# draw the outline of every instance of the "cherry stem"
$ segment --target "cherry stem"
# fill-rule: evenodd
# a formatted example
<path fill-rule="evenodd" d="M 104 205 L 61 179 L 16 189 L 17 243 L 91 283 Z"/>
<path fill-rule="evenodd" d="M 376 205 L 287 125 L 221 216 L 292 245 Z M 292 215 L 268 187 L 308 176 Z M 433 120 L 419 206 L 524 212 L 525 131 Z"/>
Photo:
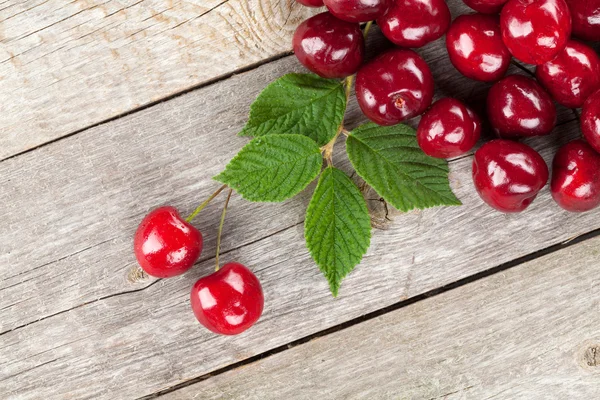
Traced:
<path fill-rule="evenodd" d="M 364 38 L 366 39 L 371 28 L 373 23 L 373 21 L 368 21 L 370 22 L 367 22 L 364 28 L 363 33 Z"/>
<path fill-rule="evenodd" d="M 219 258 L 221 239 L 224 222 L 227 209 L 230 198 L 232 193 L 232 189 L 230 189 L 226 200 L 224 206 L 221 216 L 217 237 L 216 252 L 216 266 L 215 271 L 219 271 Z"/>
<path fill-rule="evenodd" d="M 217 195 L 223 190 L 227 187 L 227 185 L 223 185 L 217 190 L 206 200 L 197 207 L 191 215 L 186 218 L 186 221 L 189 222 L 193 220 Z"/>

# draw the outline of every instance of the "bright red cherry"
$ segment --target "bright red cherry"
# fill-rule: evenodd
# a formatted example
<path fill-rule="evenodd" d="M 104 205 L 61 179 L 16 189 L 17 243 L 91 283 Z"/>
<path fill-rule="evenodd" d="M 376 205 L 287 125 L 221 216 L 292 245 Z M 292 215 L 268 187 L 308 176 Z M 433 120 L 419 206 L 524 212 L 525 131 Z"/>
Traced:
<path fill-rule="evenodd" d="M 582 140 L 575 140 L 561 147 L 554 157 L 551 184 L 551 194 L 559 206 L 568 211 L 581 212 L 590 210 L 600 205 L 600 154 L 596 153 L 592 147 Z"/>
<path fill-rule="evenodd" d="M 500 23 L 503 40 L 514 57 L 526 63 L 537 65 L 550 61 L 564 48 L 570 36 L 571 30 L 571 22 L 570 13 L 565 0 L 509 0 L 501 11 Z"/>
<path fill-rule="evenodd" d="M 580 118 L 581 129 L 584 137 L 593 148 L 598 152 L 600 152 L 600 90 L 598 90 L 587 99 L 583 105 Z"/>
<path fill-rule="evenodd" d="M 500 12 L 503 6 L 508 0 L 462 0 L 465 4 L 474 10 L 480 13 L 489 14 L 496 14 Z"/>
<path fill-rule="evenodd" d="M 180 217 L 176 209 L 169 206 L 165 206 L 156 209 L 149 213 L 141 222 L 134 236 L 134 252 L 139 264 L 145 272 L 152 276 L 160 278 L 167 278 L 182 274 L 192 267 L 201 254 L 203 241 L 201 233 L 197 229 Z"/>
<path fill-rule="evenodd" d="M 573 36 L 586 40 L 595 41 L 600 41 L 600 0 L 566 0 L 571 13 L 572 21 L 572 26 Z"/>
<path fill-rule="evenodd" d="M 452 23 L 446 35 L 446 45 L 450 60 L 457 70 L 469 78 L 482 81 L 495 81 L 503 77 L 510 65 L 511 55 L 508 49 L 502 40 L 499 23 L 499 18 L 496 16 L 480 14 L 468 14 L 457 17 Z"/>
<path fill-rule="evenodd" d="M 339 20 L 329 13 L 325 12 L 309 18 L 299 25 L 293 37 L 293 49 L 299 61 L 307 68 L 322 77 L 329 78 L 344 78 L 355 73 L 363 62 L 364 54 L 364 37 L 358 24 Z"/>
<path fill-rule="evenodd" d="M 305 6 L 310 7 L 321 7 L 324 5 L 323 0 L 295 0 L 299 3 Z"/>
<path fill-rule="evenodd" d="M 472 171 L 475 186 L 482 199 L 493 208 L 506 213 L 523 211 L 531 204 L 539 192 L 546 184 L 549 174 L 547 166 L 541 156 L 530 147 L 524 144 L 510 140 L 496 139 L 485 144 L 476 151 L 473 162 Z"/>
<path fill-rule="evenodd" d="M 325 5 L 333 15 L 340 19 L 351 22 L 365 22 L 374 20 L 383 15 L 388 9 L 392 2 L 392 0 L 323 0 Z"/>
<path fill-rule="evenodd" d="M 431 72 L 425 61 L 414 51 L 406 49 L 394 48 L 382 54 L 362 67 L 356 75 L 356 96 L 363 113 L 371 120 L 381 125 L 393 125 L 423 113 L 430 106 L 433 96 L 434 84 Z"/>
<path fill-rule="evenodd" d="M 511 137 L 545 135 L 550 133 L 554 127 L 556 120 L 556 108 L 549 94 L 534 80 L 521 75 L 509 75 L 493 85 L 488 93 L 487 102 L 487 110 L 488 118 L 495 133 L 501 137 Z"/>
<path fill-rule="evenodd" d="M 217 271 L 210 275 L 199 279 L 194 285 L 191 291 L 191 305 L 194 313 L 199 322 L 214 333 L 225 335 L 236 335 L 250 328 L 259 318 L 262 314 L 264 303 L 262 288 L 258 279 L 248 268 L 241 264 L 233 262 L 225 265 Z"/>
<path fill-rule="evenodd" d="M 450 24 L 451 18 L 450 12 L 446 3 L 444 0 L 397 0 L 388 11 L 388 12 L 381 17 L 377 19 L 377 23 L 383 33 L 389 40 L 398 45 L 404 47 L 420 47 L 441 37 L 447 30 Z"/>
<path fill-rule="evenodd" d="M 594 50 L 588 46 L 574 40 L 570 40 L 565 48 L 552 60 L 540 65 L 536 69 L 536 77 L 558 103 L 570 108 L 577 108 L 581 107 L 586 99 L 600 87 L 600 59 Z"/>
<path fill-rule="evenodd" d="M 472 149 L 479 139 L 481 132 L 481 122 L 478 116 L 469 108 L 458 100 L 451 98 L 443 98 L 434 103 L 431 107 L 422 117 L 418 126 L 417 133 L 418 144 L 423 151 L 430 156 L 440 158 L 447 158 L 461 155 Z"/>

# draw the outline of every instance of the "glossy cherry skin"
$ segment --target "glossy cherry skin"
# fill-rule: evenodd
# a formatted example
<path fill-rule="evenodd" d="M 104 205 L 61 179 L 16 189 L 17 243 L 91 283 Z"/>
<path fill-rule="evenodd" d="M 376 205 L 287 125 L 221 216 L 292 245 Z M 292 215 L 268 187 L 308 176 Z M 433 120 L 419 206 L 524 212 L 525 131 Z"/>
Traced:
<path fill-rule="evenodd" d="M 536 77 L 558 103 L 570 108 L 578 108 L 582 106 L 586 99 L 598 89 L 600 88 L 600 59 L 594 50 L 588 46 L 574 40 L 570 40 L 565 47 L 554 59 L 536 67 Z"/>
<path fill-rule="evenodd" d="M 508 138 L 523 136 L 533 136 L 549 134 L 555 126 L 556 120 L 556 108 L 549 94 L 534 80 L 521 75 L 509 75 L 493 85 L 490 89 L 487 99 L 487 110 L 488 118 L 494 131 L 498 136 Z"/>
<path fill-rule="evenodd" d="M 369 119 L 378 124 L 387 126 L 396 124 L 423 113 L 430 106 L 433 96 L 434 86 L 433 77 L 425 61 L 414 51 L 406 49 L 395 48 L 387 51 L 362 67 L 357 73 L 355 86 L 357 100 L 363 112 Z"/>
<path fill-rule="evenodd" d="M 340 19 L 351 22 L 365 22 L 374 20 L 383 15 L 388 9 L 392 3 L 392 0 L 323 0 L 324 4 L 333 15 Z"/>
<path fill-rule="evenodd" d="M 509 213 L 522 211 L 529 206 L 546 183 L 549 175 L 548 168 L 542 157 L 537 152 L 527 145 L 510 140 L 496 139 L 485 144 L 476 151 L 473 162 L 472 171 L 475 186 L 481 198 L 490 206 L 502 212 Z"/>
<path fill-rule="evenodd" d="M 309 18 L 299 25 L 293 37 L 293 49 L 299 61 L 307 68 L 322 77 L 329 78 L 344 78 L 355 73 L 363 62 L 365 45 L 363 35 L 358 24 L 339 20 L 329 13 L 325 12 Z"/>
<path fill-rule="evenodd" d="M 434 103 L 431 107 L 422 117 L 419 123 L 417 131 L 417 138 L 419 146 L 427 155 L 438 158 L 447 158 L 461 155 L 471 150 L 480 138 L 481 130 L 481 122 L 478 116 L 469 108 L 458 100 L 451 98 L 443 98 Z"/>
<path fill-rule="evenodd" d="M 320 7 L 324 6 L 323 0 L 296 0 L 296 2 L 308 7 Z"/>
<path fill-rule="evenodd" d="M 598 152 L 600 152 L 600 90 L 598 90 L 585 101 L 581 111 L 580 122 L 581 128 L 583 135 L 590 145 Z"/>
<path fill-rule="evenodd" d="M 570 13 L 565 0 L 509 0 L 501 11 L 500 23 L 503 40 L 514 57 L 526 63 L 537 65 L 550 61 L 564 48 L 570 36 L 571 30 L 571 22 Z"/>
<path fill-rule="evenodd" d="M 600 0 L 566 0 L 571 13 L 572 21 L 572 28 L 573 36 L 586 40 L 595 41 L 600 41 Z"/>
<path fill-rule="evenodd" d="M 217 271 L 210 275 L 199 279 L 191 289 L 191 305 L 194 313 L 199 322 L 214 333 L 225 335 L 235 335 L 241 333 L 249 328 L 258 320 L 262 313 L 264 305 L 264 300 L 262 288 L 258 279 L 248 268 L 241 264 L 233 262 L 225 265 Z"/>
<path fill-rule="evenodd" d="M 397 0 L 388 11 L 388 12 L 381 17 L 377 19 L 377 23 L 383 33 L 389 40 L 398 45 L 404 47 L 420 47 L 441 37 L 448 29 L 451 19 L 451 15 L 445 0 Z"/>
<path fill-rule="evenodd" d="M 600 205 L 600 154 L 596 153 L 592 147 L 582 140 L 575 140 L 561 147 L 556 154 L 553 161 L 553 168 L 551 182 L 551 192 L 554 199 L 560 207 L 568 211 L 579 212 L 588 211 Z"/>
<path fill-rule="evenodd" d="M 139 225 L 134 237 L 134 252 L 139 264 L 145 272 L 152 276 L 160 278 L 167 278 L 182 274 L 191 268 L 200 256 L 203 243 L 202 235 L 197 229 L 180 217 L 176 209 L 168 205 L 154 210 L 145 217 Z"/>
<path fill-rule="evenodd" d="M 474 10 L 480 13 L 489 14 L 495 14 L 499 13 L 504 5 L 508 0 L 462 0 L 465 4 Z"/>
<path fill-rule="evenodd" d="M 453 21 L 446 35 L 446 45 L 450 60 L 457 70 L 467 77 L 476 80 L 489 82 L 498 80 L 503 77 L 510 65 L 511 55 L 508 49 L 502 40 L 499 23 L 499 18 L 496 16 L 480 14 L 466 14 L 458 17 Z"/>

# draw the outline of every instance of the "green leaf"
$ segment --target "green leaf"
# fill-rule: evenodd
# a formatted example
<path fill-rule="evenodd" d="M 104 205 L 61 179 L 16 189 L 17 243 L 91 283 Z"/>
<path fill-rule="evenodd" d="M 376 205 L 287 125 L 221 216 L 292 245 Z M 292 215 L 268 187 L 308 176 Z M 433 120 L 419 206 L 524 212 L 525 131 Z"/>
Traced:
<path fill-rule="evenodd" d="M 408 211 L 415 208 L 421 209 L 441 205 L 460 205 L 460 202 L 451 191 L 448 178 L 448 166 L 445 160 L 430 157 L 423 153 L 419 147 L 416 139 L 415 130 L 405 125 L 399 125 L 388 127 L 383 127 L 370 123 L 361 126 L 354 130 L 347 139 L 346 144 L 348 156 L 358 174 L 381 196 L 389 203 L 400 211 Z"/>
<path fill-rule="evenodd" d="M 346 107 L 346 98 L 342 81 L 321 78 L 316 75 L 308 74 L 287 74 L 268 85 L 262 92 L 251 106 L 249 121 L 240 133 L 241 136 L 252 136 L 256 137 L 271 134 L 299 134 L 309 137 L 322 146 L 329 142 L 335 135 L 343 120 Z"/>
<path fill-rule="evenodd" d="M 236 190 L 242 197 L 250 201 L 265 202 L 279 202 L 292 197 L 305 188 L 318 174 L 322 166 L 323 160 L 320 150 L 316 143 L 309 138 L 298 135 L 271 135 L 263 137 L 256 138 L 251 141 L 229 162 L 224 171 L 213 178 Z"/>
<path fill-rule="evenodd" d="M 327 167 L 322 174 L 308 207 L 305 222 L 305 239 L 311 255 L 329 282 L 332 293 L 336 297 L 342 280 L 361 260 L 370 245 L 371 228 L 369 215 L 366 203 L 360 191 L 348 176 L 342 171 L 332 167 Z"/>

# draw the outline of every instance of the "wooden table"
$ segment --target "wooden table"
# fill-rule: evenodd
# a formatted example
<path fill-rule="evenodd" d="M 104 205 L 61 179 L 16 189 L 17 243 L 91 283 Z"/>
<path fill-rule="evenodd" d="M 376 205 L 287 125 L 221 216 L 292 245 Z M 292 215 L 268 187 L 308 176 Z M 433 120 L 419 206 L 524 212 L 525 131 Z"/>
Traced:
<path fill-rule="evenodd" d="M 599 399 L 600 389 L 600 210 L 575 215 L 558 209 L 546 189 L 525 213 L 505 216 L 485 206 L 474 191 L 470 176 L 471 155 L 450 160 L 451 186 L 465 206 L 386 214 L 380 199 L 368 197 L 376 224 L 371 248 L 360 266 L 345 280 L 338 298 L 331 298 L 325 280 L 312 261 L 303 243 L 303 214 L 312 190 L 282 204 L 255 204 L 233 197 L 223 239 L 222 261 L 236 260 L 251 267 L 263 284 L 266 304 L 262 318 L 252 329 L 236 337 L 216 336 L 199 326 L 189 308 L 189 290 L 194 281 L 211 271 L 220 204 L 211 204 L 195 222 L 207 239 L 201 260 L 192 271 L 175 279 L 159 280 L 136 274 L 131 237 L 143 215 L 160 204 L 172 204 L 186 214 L 219 186 L 211 179 L 248 140 L 235 135 L 245 123 L 250 103 L 267 83 L 289 71 L 303 71 L 290 52 L 290 38 L 299 22 L 314 12 L 287 0 L 26 0 L 0 0 L 0 307 L 0 397 L 4 399 L 190 399 Z M 418 50 L 433 68 L 438 96 L 457 96 L 480 110 L 488 87 L 461 77 L 447 61 L 443 39 Z M 550 162 L 556 147 L 580 135 L 575 112 L 560 108 L 558 125 L 552 136 L 528 141 Z M 365 120 L 352 101 L 347 118 L 350 129 Z M 375 28 L 370 37 L 370 49 L 385 42 Z M 454 16 L 467 10 L 458 0 L 450 2 Z M 511 72 L 530 73 L 530 69 L 514 64 Z M 340 153 L 341 168 L 349 166 Z"/>

